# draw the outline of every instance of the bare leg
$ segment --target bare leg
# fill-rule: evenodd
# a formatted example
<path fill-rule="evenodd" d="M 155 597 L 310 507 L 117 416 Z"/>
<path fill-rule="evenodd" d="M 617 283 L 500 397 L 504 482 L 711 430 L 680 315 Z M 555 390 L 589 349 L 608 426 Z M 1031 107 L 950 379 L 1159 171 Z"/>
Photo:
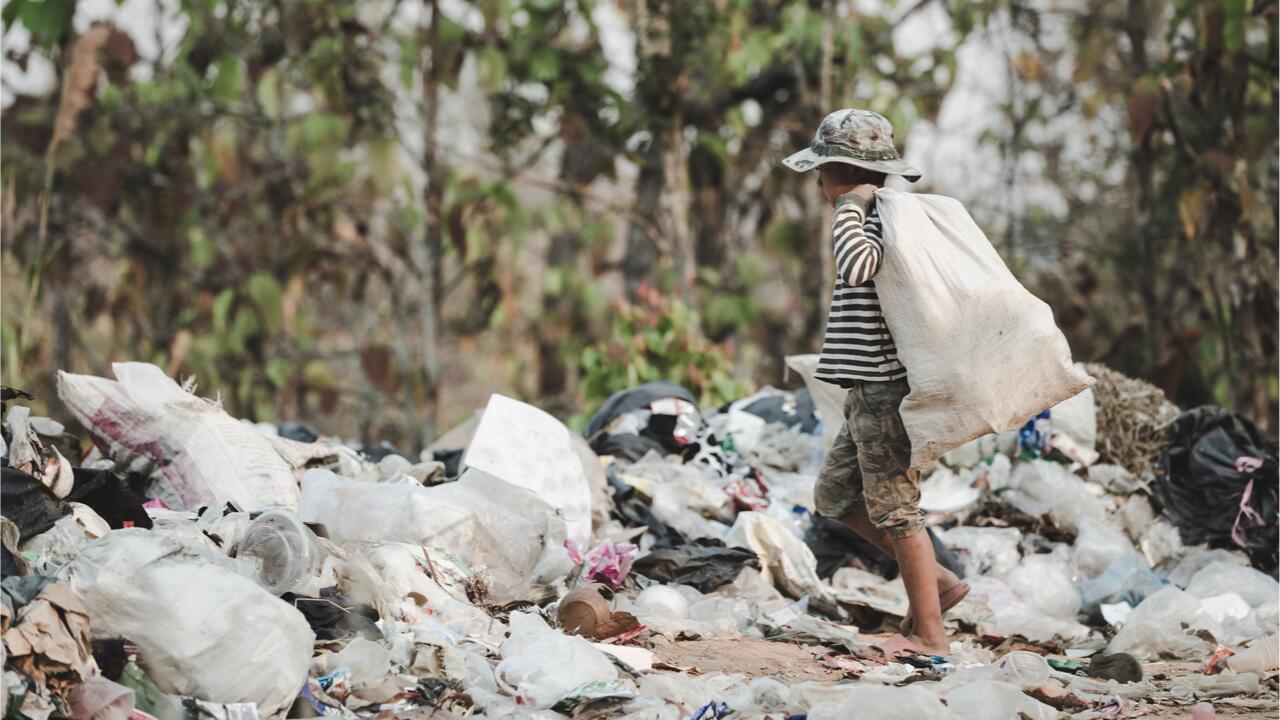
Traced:
<path fill-rule="evenodd" d="M 894 545 L 889 536 L 885 531 L 875 526 L 868 516 L 864 505 L 859 505 L 851 512 L 839 520 L 844 524 L 892 558 L 897 560 L 897 552 Z M 934 572 L 937 579 L 937 590 L 938 594 L 944 593 L 962 581 L 953 573 L 939 564 L 935 561 L 935 568 Z M 928 539 L 927 533 L 923 533 L 924 537 Z M 930 549 L 932 557 L 932 546 L 930 542 Z"/>
<path fill-rule="evenodd" d="M 914 618 L 914 629 L 909 639 L 923 650 L 936 655 L 946 655 L 949 649 L 942 621 L 938 591 L 937 565 L 931 541 L 927 533 L 922 531 L 901 539 L 891 537 Z"/>

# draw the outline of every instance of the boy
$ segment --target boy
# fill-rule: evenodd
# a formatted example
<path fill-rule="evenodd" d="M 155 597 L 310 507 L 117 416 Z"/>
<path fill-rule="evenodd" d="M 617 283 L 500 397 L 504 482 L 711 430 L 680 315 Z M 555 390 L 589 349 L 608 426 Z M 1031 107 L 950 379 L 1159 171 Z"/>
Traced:
<path fill-rule="evenodd" d="M 842 109 L 825 117 L 809 147 L 786 158 L 784 164 L 797 172 L 819 169 L 819 189 L 834 211 L 832 220 L 836 277 L 830 313 L 816 378 L 847 388 L 844 423 L 820 471 L 814 490 L 817 512 L 845 524 L 898 561 L 911 607 L 898 634 L 880 646 L 890 658 L 908 650 L 933 655 L 947 655 L 948 645 L 942 623 L 942 612 L 960 602 L 970 589 L 951 572 L 937 564 L 919 505 L 919 472 L 909 469 L 911 448 L 898 408 L 909 390 L 906 368 L 899 362 L 892 337 L 881 312 L 873 280 L 884 253 L 874 193 L 891 173 L 915 182 L 922 174 L 902 159 L 894 146 L 892 125 L 880 115 L 866 110 Z"/>

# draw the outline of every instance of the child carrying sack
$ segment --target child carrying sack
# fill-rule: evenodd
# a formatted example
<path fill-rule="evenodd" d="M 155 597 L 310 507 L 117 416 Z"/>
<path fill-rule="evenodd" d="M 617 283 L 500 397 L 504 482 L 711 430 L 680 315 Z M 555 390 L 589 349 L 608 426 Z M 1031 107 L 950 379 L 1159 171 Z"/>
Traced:
<path fill-rule="evenodd" d="M 912 448 L 911 467 L 920 468 L 974 438 L 1021 427 L 1028 419 L 1092 386 L 1093 379 L 1072 363 L 1068 342 L 1056 326 L 1050 307 L 1021 286 L 960 202 L 947 197 L 881 189 L 875 192 L 882 224 L 885 252 L 874 284 L 911 390 L 899 407 Z"/>

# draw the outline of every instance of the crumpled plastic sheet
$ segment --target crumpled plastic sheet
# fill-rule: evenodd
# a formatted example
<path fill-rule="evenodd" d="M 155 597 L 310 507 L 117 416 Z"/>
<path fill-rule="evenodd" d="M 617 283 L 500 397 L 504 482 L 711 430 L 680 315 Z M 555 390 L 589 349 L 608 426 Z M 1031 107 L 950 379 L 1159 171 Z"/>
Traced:
<path fill-rule="evenodd" d="M 635 572 L 646 577 L 663 582 L 689 585 L 703 592 L 709 592 L 732 581 L 744 567 L 760 568 L 760 563 L 755 551 L 740 547 L 728 547 L 718 540 L 702 539 L 681 546 L 654 551 L 637 559 L 633 566 Z"/>
<path fill-rule="evenodd" d="M 225 703 L 254 702 L 265 718 L 285 712 L 303 685 L 313 652 L 314 634 L 301 614 L 239 573 L 237 563 L 215 551 L 151 531 L 122 528 L 90 544 L 74 563 L 72 587 L 82 600 L 96 638 L 126 637 L 139 648 L 139 658 L 153 679 L 164 691 Z"/>
<path fill-rule="evenodd" d="M 953 715 L 960 720 L 1005 720 L 1009 718 L 1023 718 L 1027 720 L 1056 720 L 1060 716 L 1057 710 L 1024 694 L 1021 687 L 1008 682 L 987 680 L 961 684 L 950 689 L 944 696 Z"/>
<path fill-rule="evenodd" d="M 490 602 L 503 602 L 528 598 L 532 583 L 552 581 L 568 573 L 573 566 L 564 547 L 566 524 L 553 507 L 529 490 L 513 485 L 470 466 L 458 481 L 430 487 L 365 482 L 343 478 L 324 470 L 311 470 L 302 477 L 302 498 L 298 514 L 301 521 L 324 523 L 335 542 L 368 541 L 395 541 L 448 549 L 489 578 Z"/>
<path fill-rule="evenodd" d="M 1201 613 L 1199 599 L 1175 587 L 1167 587 L 1149 596 L 1130 613 L 1123 626 L 1108 645 L 1108 653 L 1126 652 L 1141 660 L 1152 660 L 1169 657 L 1199 660 L 1205 658 L 1212 649 L 1208 642 L 1194 634 L 1195 627 L 1212 628 L 1212 620 Z"/>
<path fill-rule="evenodd" d="M 808 595 L 812 607 L 822 612 L 838 616 L 843 614 L 830 587 L 817 574 L 815 557 L 807 545 L 778 521 L 762 513 L 749 511 L 739 513 L 726 541 L 731 544 L 752 549 L 760 559 L 762 572 L 783 593 L 796 599 Z"/>
<path fill-rule="evenodd" d="M 512 695 L 522 698 L 535 707 L 544 708 L 554 705 L 563 697 L 583 685 L 594 682 L 609 682 L 617 679 L 618 671 L 612 661 L 583 638 L 569 635 L 550 628 L 539 616 L 527 613 L 513 612 L 510 617 L 511 635 L 501 647 L 502 659 L 494 670 L 500 686 Z"/>
<path fill-rule="evenodd" d="M 958 717 L 934 694 L 916 684 L 903 687 L 864 684 L 851 686 L 841 700 L 820 703 L 813 706 L 808 713 L 809 720 L 845 720 L 856 717 L 860 720 L 953 720 Z"/>

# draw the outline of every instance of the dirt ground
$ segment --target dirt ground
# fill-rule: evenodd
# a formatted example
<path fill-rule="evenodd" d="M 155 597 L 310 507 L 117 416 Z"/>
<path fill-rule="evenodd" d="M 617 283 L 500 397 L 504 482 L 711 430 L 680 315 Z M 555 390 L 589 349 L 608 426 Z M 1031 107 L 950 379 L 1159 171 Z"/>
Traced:
<path fill-rule="evenodd" d="M 837 682 L 848 679 L 849 675 L 839 667 L 830 667 L 822 661 L 823 649 L 793 643 L 745 638 L 725 640 L 683 640 L 672 643 L 658 637 L 652 648 L 657 662 L 674 672 L 743 674 L 753 677 L 770 676 L 786 682 L 814 681 Z M 1221 701 L 1213 702 L 1218 717 L 1236 720 L 1274 720 L 1280 716 L 1280 701 L 1273 700 L 1261 707 L 1248 708 L 1232 706 Z M 1139 702 L 1130 705 L 1123 717 L 1187 720 L 1191 715 L 1191 705 L 1163 704 L 1148 704 Z M 1199 663 L 1144 663 L 1144 674 L 1160 689 L 1168 688 L 1174 677 L 1201 672 Z M 1274 692 L 1277 686 L 1277 677 L 1274 673 L 1263 681 Z"/>

